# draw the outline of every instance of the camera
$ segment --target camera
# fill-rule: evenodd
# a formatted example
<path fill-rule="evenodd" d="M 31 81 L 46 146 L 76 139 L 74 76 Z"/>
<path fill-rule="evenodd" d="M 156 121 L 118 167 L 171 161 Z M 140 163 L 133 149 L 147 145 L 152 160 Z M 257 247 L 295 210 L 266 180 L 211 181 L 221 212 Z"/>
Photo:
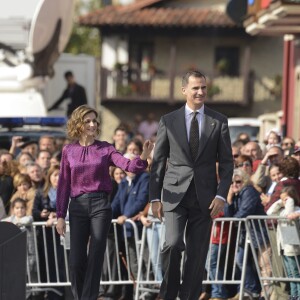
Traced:
<path fill-rule="evenodd" d="M 21 141 L 25 143 L 25 142 L 29 142 L 30 140 L 30 138 L 28 137 L 23 137 L 22 136 Z"/>

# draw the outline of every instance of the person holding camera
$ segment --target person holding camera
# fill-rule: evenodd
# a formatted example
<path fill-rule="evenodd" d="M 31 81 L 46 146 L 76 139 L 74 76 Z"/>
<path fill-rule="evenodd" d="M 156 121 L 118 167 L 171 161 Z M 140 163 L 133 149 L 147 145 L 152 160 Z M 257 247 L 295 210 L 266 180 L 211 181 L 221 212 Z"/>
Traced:
<path fill-rule="evenodd" d="M 269 166 L 272 164 L 276 164 L 281 162 L 284 156 L 281 147 L 275 145 L 271 147 L 270 148 L 265 155 L 258 166 L 257 170 L 255 172 L 252 176 L 251 179 L 256 188 L 261 192 L 266 193 L 271 185 L 272 181 L 269 175 Z"/>
<path fill-rule="evenodd" d="M 15 157 L 20 153 L 18 152 L 28 152 L 34 159 L 37 157 L 38 151 L 38 146 L 37 142 L 32 140 L 28 137 L 20 136 L 13 136 L 12 139 L 10 149 L 9 148 L 9 153 Z"/>

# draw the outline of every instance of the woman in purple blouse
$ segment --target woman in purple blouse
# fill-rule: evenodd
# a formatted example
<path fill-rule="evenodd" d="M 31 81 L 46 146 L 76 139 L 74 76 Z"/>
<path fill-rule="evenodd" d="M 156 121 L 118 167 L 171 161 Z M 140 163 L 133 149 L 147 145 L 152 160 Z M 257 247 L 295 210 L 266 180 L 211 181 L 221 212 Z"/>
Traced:
<path fill-rule="evenodd" d="M 112 219 L 111 207 L 107 197 L 112 188 L 109 172 L 109 166 L 116 166 L 128 172 L 139 173 L 147 168 L 147 159 L 153 148 L 153 144 L 149 141 L 144 142 L 142 155 L 133 160 L 127 159 L 110 144 L 96 139 L 100 131 L 97 111 L 87 106 L 83 105 L 74 110 L 67 124 L 67 132 L 70 139 L 76 142 L 66 145 L 63 149 L 57 193 L 57 230 L 60 235 L 65 235 L 65 218 L 69 204 L 70 240 L 71 244 L 70 257 L 70 267 L 72 291 L 75 300 L 96 300 L 98 293 L 107 235 Z"/>

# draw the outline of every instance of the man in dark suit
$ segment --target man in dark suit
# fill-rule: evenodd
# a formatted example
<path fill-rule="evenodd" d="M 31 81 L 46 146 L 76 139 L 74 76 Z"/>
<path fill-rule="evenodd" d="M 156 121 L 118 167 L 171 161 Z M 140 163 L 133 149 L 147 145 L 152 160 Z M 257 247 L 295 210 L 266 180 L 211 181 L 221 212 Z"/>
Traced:
<path fill-rule="evenodd" d="M 149 195 L 154 215 L 159 218 L 165 217 L 166 239 L 162 254 L 165 275 L 160 290 L 160 297 L 166 300 L 172 300 L 179 296 L 180 300 L 198 300 L 201 293 L 203 276 L 208 248 L 211 228 L 211 219 L 223 210 L 232 178 L 233 168 L 233 163 L 227 119 L 224 115 L 210 109 L 204 105 L 207 95 L 207 87 L 205 75 L 197 71 L 188 71 L 182 79 L 182 92 L 186 99 L 186 105 L 181 108 L 162 117 L 159 125 L 151 170 Z M 186 250 L 186 259 L 182 279 L 182 283 L 180 286 L 180 269 L 181 253 Z M 217 173 L 219 177 L 217 181 Z"/>
<path fill-rule="evenodd" d="M 78 107 L 82 105 L 87 104 L 87 99 L 85 90 L 81 85 L 77 84 L 74 77 L 72 72 L 71 71 L 67 71 L 64 75 L 65 78 L 67 82 L 67 87 L 64 91 L 62 95 L 48 110 L 49 111 L 56 109 L 65 99 L 69 99 L 71 100 L 69 104 L 68 103 L 67 113 L 68 118 L 74 110 Z"/>

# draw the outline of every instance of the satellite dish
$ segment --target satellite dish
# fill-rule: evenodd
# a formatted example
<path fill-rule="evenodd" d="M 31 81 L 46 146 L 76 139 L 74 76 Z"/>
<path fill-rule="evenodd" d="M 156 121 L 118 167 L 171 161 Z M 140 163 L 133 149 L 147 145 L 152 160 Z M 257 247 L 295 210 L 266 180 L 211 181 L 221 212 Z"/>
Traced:
<path fill-rule="evenodd" d="M 27 53 L 33 56 L 33 60 L 32 65 L 34 76 L 46 76 L 53 77 L 54 73 L 53 65 L 63 51 L 69 39 L 71 33 L 73 20 L 74 9 L 75 5 L 74 4 L 75 0 L 41 0 L 38 4 L 37 8 L 33 16 L 29 37 L 29 42 L 27 50 Z"/>
<path fill-rule="evenodd" d="M 60 54 L 64 49 L 69 39 L 71 32 L 73 23 L 74 7 L 74 0 L 41 0 L 38 4 L 33 16 L 29 36 L 28 53 L 34 54 L 42 51 L 46 48 L 53 38 L 54 32 L 57 31 L 58 22 L 62 22 L 61 23 L 59 30 L 58 42 L 57 49 Z"/>
<path fill-rule="evenodd" d="M 227 5 L 226 12 L 231 19 L 236 23 L 241 25 L 247 13 L 247 4 L 248 4 L 247 0 L 230 0 L 230 1 Z"/>

